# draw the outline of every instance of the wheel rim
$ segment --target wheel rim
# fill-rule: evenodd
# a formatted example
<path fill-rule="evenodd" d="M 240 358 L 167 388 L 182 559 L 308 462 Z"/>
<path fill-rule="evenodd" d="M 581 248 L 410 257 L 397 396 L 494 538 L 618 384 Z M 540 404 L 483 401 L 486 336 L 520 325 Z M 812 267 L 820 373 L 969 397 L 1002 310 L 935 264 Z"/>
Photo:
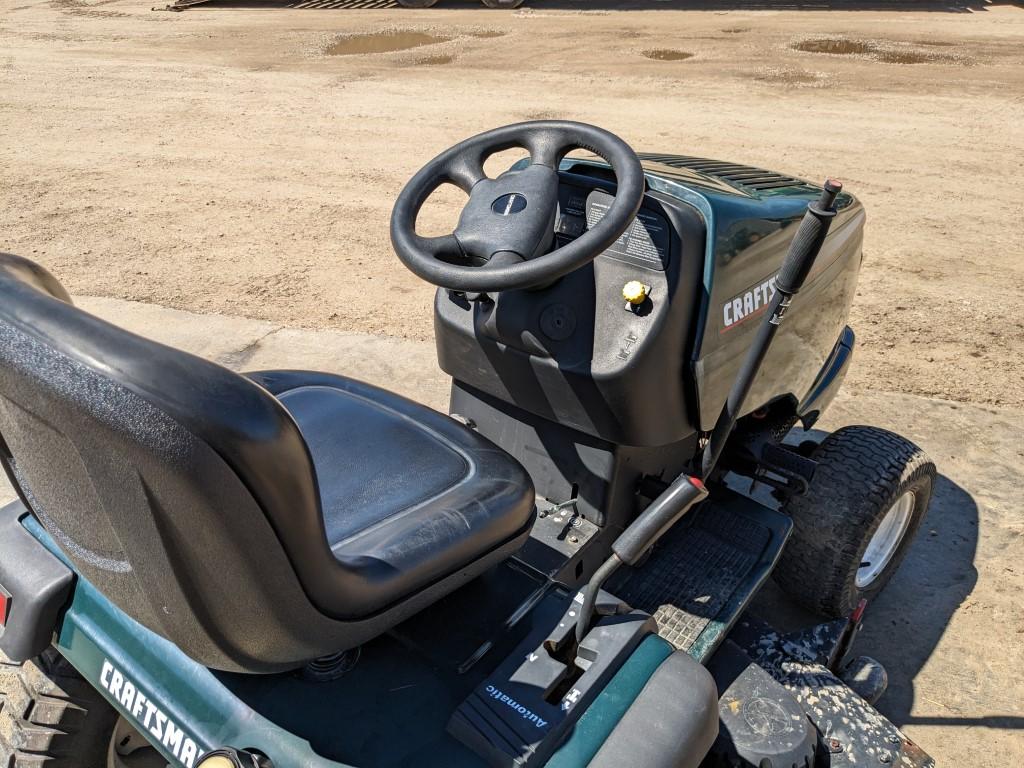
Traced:
<path fill-rule="evenodd" d="M 867 546 L 855 581 L 857 588 L 862 589 L 869 588 L 885 570 L 898 550 L 910 525 L 916 500 L 914 491 L 907 491 L 891 506 Z"/>
<path fill-rule="evenodd" d="M 125 718 L 121 717 L 115 726 L 108 749 L 107 768 L 167 768 L 167 762 L 155 748 L 151 746 Z"/>

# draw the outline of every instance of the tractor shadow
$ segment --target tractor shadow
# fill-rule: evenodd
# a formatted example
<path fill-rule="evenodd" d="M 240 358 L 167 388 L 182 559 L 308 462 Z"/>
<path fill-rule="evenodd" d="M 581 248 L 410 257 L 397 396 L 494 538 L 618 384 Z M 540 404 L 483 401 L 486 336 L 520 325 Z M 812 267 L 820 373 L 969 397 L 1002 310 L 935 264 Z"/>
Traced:
<path fill-rule="evenodd" d="M 979 512 L 975 501 L 967 491 L 944 475 L 939 474 L 929 512 L 903 563 L 889 584 L 868 608 L 863 627 L 854 645 L 854 654 L 871 656 L 884 664 L 889 676 L 889 688 L 876 707 L 897 726 L 922 722 L 911 714 L 915 701 L 915 679 L 935 651 L 952 618 L 974 589 L 979 577 L 974 564 L 978 541 Z M 773 581 L 769 581 L 752 603 L 751 611 L 783 631 L 799 629 L 819 622 L 821 618 L 792 602 Z M 1022 728 L 1024 723 L 987 722 L 1006 719 L 981 717 L 958 723 L 955 718 L 941 718 L 945 725 L 987 725 L 1006 728 Z"/>

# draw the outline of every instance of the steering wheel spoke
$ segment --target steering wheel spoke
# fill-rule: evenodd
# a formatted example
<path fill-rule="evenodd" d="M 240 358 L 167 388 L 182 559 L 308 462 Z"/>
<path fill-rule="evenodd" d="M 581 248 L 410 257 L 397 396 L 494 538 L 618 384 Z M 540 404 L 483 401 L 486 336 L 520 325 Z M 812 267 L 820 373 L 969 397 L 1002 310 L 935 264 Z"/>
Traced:
<path fill-rule="evenodd" d="M 476 184 L 487 177 L 483 167 L 483 162 L 479 157 L 463 156 L 456 159 L 448 169 L 448 180 L 469 195 Z"/>
<path fill-rule="evenodd" d="M 530 153 L 532 163 L 545 166 L 556 170 L 564 156 L 575 147 L 566 143 L 565 136 L 553 131 L 539 131 L 528 140 L 526 148 Z"/>
<path fill-rule="evenodd" d="M 464 254 L 457 238 L 452 233 L 441 236 L 427 237 L 417 236 L 417 243 L 424 253 L 435 259 L 447 260 L 458 259 L 464 259 Z"/>

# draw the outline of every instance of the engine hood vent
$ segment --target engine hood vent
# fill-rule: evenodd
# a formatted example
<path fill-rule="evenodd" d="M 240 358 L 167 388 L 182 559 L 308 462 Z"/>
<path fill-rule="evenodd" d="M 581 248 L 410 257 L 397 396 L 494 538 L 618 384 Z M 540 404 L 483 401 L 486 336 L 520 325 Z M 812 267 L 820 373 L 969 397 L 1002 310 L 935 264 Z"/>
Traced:
<path fill-rule="evenodd" d="M 686 169 L 708 177 L 720 180 L 747 192 L 769 192 L 773 190 L 798 188 L 803 190 L 817 189 L 806 181 L 756 167 L 709 159 L 689 156 L 648 153 L 638 153 L 639 158 L 648 166 L 655 164 L 675 169 Z"/>

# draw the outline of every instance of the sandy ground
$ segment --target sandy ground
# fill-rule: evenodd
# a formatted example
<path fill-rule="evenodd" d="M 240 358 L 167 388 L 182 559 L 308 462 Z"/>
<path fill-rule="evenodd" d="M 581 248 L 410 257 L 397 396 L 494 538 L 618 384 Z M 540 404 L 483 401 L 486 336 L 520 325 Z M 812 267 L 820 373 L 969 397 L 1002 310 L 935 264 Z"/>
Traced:
<path fill-rule="evenodd" d="M 1024 197 L 1015 188 L 1024 163 L 1024 8 L 952 2 L 953 11 L 784 11 L 777 8 L 680 11 L 681 3 L 637 0 L 634 11 L 604 10 L 615 3 L 536 0 L 534 10 L 485 12 L 468 3 L 420 12 L 377 10 L 199 9 L 179 14 L 149 10 L 153 0 L 0 0 L 0 248 L 41 260 L 100 313 L 168 339 L 232 365 L 303 365 L 350 372 L 385 371 L 391 384 L 442 407 L 443 383 L 429 372 L 430 290 L 398 265 L 387 244 L 387 214 L 404 181 L 431 155 L 473 132 L 520 119 L 562 117 L 592 121 L 621 134 L 638 149 L 703 155 L 759 165 L 814 179 L 838 175 L 868 206 L 866 260 L 852 322 L 859 335 L 858 358 L 830 424 L 866 420 L 903 431 L 933 452 L 944 478 L 931 523 L 864 639 L 894 675 L 883 709 L 946 765 L 1024 765 L 1024 615 L 1021 610 L 1024 521 L 1018 499 L 1024 463 L 1024 380 L 1020 359 L 1024 346 Z M 324 53 L 346 37 L 398 27 L 450 38 L 406 52 L 345 56 Z M 459 198 L 445 194 L 425 214 L 424 226 L 439 231 L 454 221 Z M 860 45 L 858 55 L 831 55 L 792 48 L 822 38 Z M 119 298 L 208 314 L 168 314 L 142 321 Z M 643 54 L 661 48 L 694 54 L 685 60 L 652 60 Z M 261 345 L 234 344 L 240 337 L 273 331 Z"/>
<path fill-rule="evenodd" d="M 0 0 L 0 247 L 42 259 L 79 293 L 120 297 L 192 310 L 224 312 L 308 327 L 328 327 L 425 340 L 431 332 L 429 289 L 395 263 L 386 239 L 390 205 L 406 179 L 434 153 L 479 130 L 527 118 L 562 117 L 592 121 L 619 133 L 637 148 L 726 158 L 816 179 L 835 175 L 865 201 L 869 215 L 865 268 L 852 322 L 860 337 L 860 357 L 850 385 L 999 405 L 1024 406 L 1024 380 L 1017 365 L 1024 342 L 1024 247 L 1021 242 L 1024 197 L 1015 191 L 1024 161 L 1024 9 L 981 5 L 963 12 L 588 11 L 588 3 L 542 0 L 519 12 L 490 12 L 467 1 L 428 11 L 199 9 L 179 14 L 150 11 L 151 0 Z M 393 54 L 330 56 L 323 51 L 343 36 L 398 26 L 452 37 L 446 42 Z M 869 53 L 853 56 L 796 51 L 792 44 L 824 37 L 868 42 Z M 449 194 L 424 215 L 437 230 L 454 221 L 458 197 Z M 666 48 L 695 54 L 685 61 L 650 60 L 642 52 Z M 674 8 L 681 3 L 636 1 L 634 7 Z M 889 63 L 910 57 L 926 63 Z"/>

